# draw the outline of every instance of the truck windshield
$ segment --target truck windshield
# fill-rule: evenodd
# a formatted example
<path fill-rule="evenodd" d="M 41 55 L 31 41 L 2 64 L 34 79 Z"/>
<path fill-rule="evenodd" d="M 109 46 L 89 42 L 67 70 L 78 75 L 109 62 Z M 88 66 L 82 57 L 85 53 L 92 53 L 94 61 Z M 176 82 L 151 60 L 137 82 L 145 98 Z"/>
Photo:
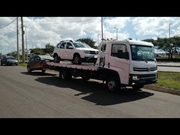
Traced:
<path fill-rule="evenodd" d="M 152 46 L 141 45 L 137 45 L 131 44 L 131 50 L 132 60 L 141 61 L 154 61 L 155 59 L 154 51 L 154 47 Z"/>

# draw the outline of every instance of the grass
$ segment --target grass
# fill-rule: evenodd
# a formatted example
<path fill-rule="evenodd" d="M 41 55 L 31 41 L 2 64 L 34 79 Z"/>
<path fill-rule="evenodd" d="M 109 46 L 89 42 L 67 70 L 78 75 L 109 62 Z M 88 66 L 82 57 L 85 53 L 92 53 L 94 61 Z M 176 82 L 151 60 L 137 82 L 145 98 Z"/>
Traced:
<path fill-rule="evenodd" d="M 167 72 L 163 71 L 158 71 L 158 82 L 154 85 L 165 87 L 176 89 L 179 89 L 180 91 L 180 82 L 179 84 L 180 76 L 180 72 L 169 72 L 165 71 Z"/>
<path fill-rule="evenodd" d="M 23 66 L 26 67 L 27 65 L 27 63 L 19 62 L 18 64 L 19 66 Z"/>

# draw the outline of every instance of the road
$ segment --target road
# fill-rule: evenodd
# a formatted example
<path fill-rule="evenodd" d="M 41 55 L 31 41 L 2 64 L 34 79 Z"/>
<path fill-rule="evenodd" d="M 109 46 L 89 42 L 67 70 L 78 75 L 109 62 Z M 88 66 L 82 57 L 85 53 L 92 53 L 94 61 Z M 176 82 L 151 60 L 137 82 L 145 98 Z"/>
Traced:
<path fill-rule="evenodd" d="M 176 72 L 180 72 L 180 67 L 170 67 L 166 66 L 168 67 L 164 66 L 158 66 L 158 71 L 165 71 Z"/>
<path fill-rule="evenodd" d="M 131 89 L 123 90 L 115 94 L 110 93 L 105 90 L 105 85 L 97 81 L 93 80 L 86 82 L 78 78 L 67 82 L 60 81 L 58 77 L 58 73 L 53 71 L 48 71 L 44 74 L 39 71 L 35 71 L 30 74 L 27 73 L 25 67 L 17 66 L 0 66 L 0 118 L 180 118 L 180 100 L 179 96 L 150 90 L 142 89 L 142 91 L 136 92 Z"/>

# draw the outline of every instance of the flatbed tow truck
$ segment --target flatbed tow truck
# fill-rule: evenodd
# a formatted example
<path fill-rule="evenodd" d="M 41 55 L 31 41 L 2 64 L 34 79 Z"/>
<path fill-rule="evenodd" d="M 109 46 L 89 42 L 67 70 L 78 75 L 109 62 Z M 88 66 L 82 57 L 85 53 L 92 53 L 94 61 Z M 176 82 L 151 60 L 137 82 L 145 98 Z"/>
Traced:
<path fill-rule="evenodd" d="M 94 79 L 101 80 L 106 83 L 107 88 L 110 92 L 114 92 L 118 90 L 122 87 L 131 86 L 135 90 L 141 89 L 144 85 L 149 84 L 156 83 L 158 78 L 157 71 L 157 64 L 154 52 L 154 45 L 151 43 L 142 41 L 132 40 L 103 40 L 99 45 L 99 51 L 97 60 L 96 64 L 86 63 L 79 65 L 69 63 L 65 63 L 61 61 L 60 63 L 46 62 L 50 69 L 54 69 L 59 71 L 59 75 L 60 79 L 65 81 L 69 80 L 73 77 L 80 77 L 84 80 L 88 81 L 90 79 Z"/>

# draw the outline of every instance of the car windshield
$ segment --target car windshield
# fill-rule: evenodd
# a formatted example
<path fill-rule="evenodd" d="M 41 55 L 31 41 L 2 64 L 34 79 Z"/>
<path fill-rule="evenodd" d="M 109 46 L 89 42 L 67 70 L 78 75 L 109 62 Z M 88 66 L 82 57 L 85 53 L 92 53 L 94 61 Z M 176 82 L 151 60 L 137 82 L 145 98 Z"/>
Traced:
<path fill-rule="evenodd" d="M 154 52 L 154 47 L 152 46 L 138 45 L 131 45 L 131 51 L 132 49 L 131 53 L 132 52 L 131 56 L 132 54 L 132 60 L 141 61 L 154 61 L 155 57 Z"/>
<path fill-rule="evenodd" d="M 77 48 L 92 48 L 87 44 L 79 42 L 74 42 L 74 46 Z"/>

